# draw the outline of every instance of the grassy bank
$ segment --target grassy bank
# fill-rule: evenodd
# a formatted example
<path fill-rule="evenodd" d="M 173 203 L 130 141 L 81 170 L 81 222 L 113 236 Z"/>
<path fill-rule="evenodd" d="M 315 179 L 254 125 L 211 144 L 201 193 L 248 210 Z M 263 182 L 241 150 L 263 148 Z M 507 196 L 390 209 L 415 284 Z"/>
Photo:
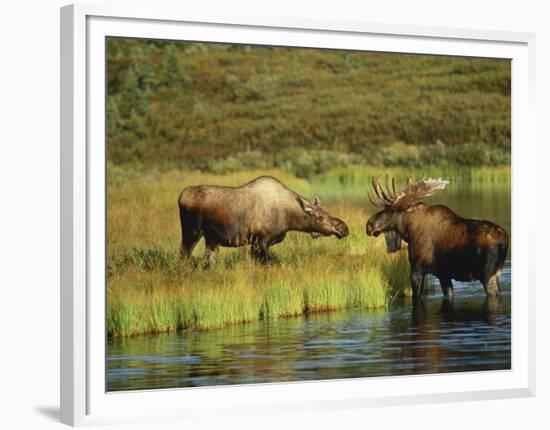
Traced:
<path fill-rule="evenodd" d="M 216 269 L 209 271 L 200 270 L 190 263 L 178 269 L 174 260 L 172 269 L 130 269 L 124 273 L 111 279 L 108 294 L 108 321 L 109 333 L 114 336 L 125 336 L 141 333 L 171 331 L 188 328 L 203 330 L 236 323 L 241 323 L 263 319 L 272 319 L 346 308 L 378 308 L 386 306 L 392 274 L 385 261 L 398 266 L 401 273 L 406 273 L 406 260 L 404 255 L 388 258 L 381 249 L 372 248 L 370 252 L 349 256 L 341 254 L 341 248 L 329 253 L 324 245 L 311 252 L 308 245 L 298 238 L 277 254 L 279 262 L 269 267 L 262 267 L 251 262 L 247 252 L 237 252 L 232 255 L 226 254 Z M 305 248 L 310 254 L 303 256 Z"/>
<path fill-rule="evenodd" d="M 139 173 L 113 168 L 109 170 L 108 209 L 108 331 L 111 336 L 122 337 L 141 333 L 162 332 L 188 328 L 201 330 L 261 319 L 270 319 L 345 308 L 384 308 L 395 295 L 409 295 L 407 252 L 390 255 L 386 254 L 383 237 L 367 239 L 364 232 L 366 219 L 373 210 L 365 201 L 366 186 L 371 175 L 381 173 L 378 167 L 356 167 L 332 171 L 308 182 L 281 171 L 252 171 L 221 175 L 182 171 Z M 199 264 L 204 247 L 200 242 L 190 262 L 180 262 L 178 254 L 180 231 L 176 200 L 183 186 L 201 183 L 239 185 L 261 174 L 271 174 L 281 179 L 290 187 L 308 197 L 319 194 L 332 214 L 346 221 L 352 234 L 346 239 L 322 238 L 315 240 L 303 233 L 290 233 L 284 242 L 272 248 L 276 261 L 270 266 L 257 265 L 250 259 L 248 248 L 230 249 L 222 248 L 215 269 L 203 270 Z M 509 168 L 480 168 L 432 173 L 450 177 L 461 177 L 484 184 L 494 181 L 509 181 Z M 389 172 L 402 179 L 409 173 L 406 169 L 394 169 Z"/>

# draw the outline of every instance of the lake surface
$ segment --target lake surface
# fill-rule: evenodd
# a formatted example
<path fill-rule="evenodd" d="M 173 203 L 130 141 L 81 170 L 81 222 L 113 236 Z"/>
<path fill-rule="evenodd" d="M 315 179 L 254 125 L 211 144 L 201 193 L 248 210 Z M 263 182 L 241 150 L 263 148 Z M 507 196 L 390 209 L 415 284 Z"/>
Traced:
<path fill-rule="evenodd" d="M 455 299 L 451 303 L 444 300 L 435 278 L 426 289 L 422 304 L 414 308 L 408 299 L 393 300 L 388 310 L 365 311 L 355 310 L 318 314 L 272 321 L 262 321 L 203 332 L 185 331 L 176 334 L 146 335 L 127 339 L 109 340 L 107 347 L 107 384 L 110 391 L 330 379 L 469 371 L 503 370 L 511 368 L 511 261 L 509 257 L 502 274 L 503 294 L 497 299 L 487 299 L 480 283 L 455 283 Z M 510 184 L 506 183 L 470 184 L 457 184 L 429 202 L 444 203 L 463 216 L 490 219 L 510 231 Z"/>

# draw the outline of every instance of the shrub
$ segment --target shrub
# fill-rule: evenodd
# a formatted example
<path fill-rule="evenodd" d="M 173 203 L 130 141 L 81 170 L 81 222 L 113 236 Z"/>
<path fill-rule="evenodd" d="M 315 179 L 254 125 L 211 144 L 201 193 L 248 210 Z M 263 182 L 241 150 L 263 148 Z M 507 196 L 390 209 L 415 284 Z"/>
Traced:
<path fill-rule="evenodd" d="M 245 84 L 238 87 L 235 93 L 237 101 L 259 101 L 268 99 L 275 96 L 280 79 L 278 76 L 272 74 L 267 66 L 264 65 L 260 72 L 254 71 Z"/>

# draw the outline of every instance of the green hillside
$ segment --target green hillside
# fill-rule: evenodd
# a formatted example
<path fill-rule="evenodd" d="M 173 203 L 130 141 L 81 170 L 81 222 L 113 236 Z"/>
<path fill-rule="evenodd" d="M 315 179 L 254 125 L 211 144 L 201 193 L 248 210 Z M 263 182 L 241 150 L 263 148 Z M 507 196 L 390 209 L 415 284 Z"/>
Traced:
<path fill-rule="evenodd" d="M 217 44 L 159 42 L 109 38 L 108 43 L 108 159 L 111 164 L 160 169 L 194 169 L 222 173 L 248 168 L 282 168 L 302 177 L 307 177 L 334 167 L 355 164 L 420 167 L 437 164 L 464 165 L 502 165 L 510 162 L 511 99 L 510 94 L 510 61 L 500 60 L 403 54 L 241 46 Z"/>

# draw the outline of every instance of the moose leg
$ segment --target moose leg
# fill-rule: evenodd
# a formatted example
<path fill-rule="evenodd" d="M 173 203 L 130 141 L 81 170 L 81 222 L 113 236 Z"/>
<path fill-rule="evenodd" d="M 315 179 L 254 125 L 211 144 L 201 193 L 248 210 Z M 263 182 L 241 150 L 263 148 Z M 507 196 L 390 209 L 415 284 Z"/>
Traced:
<path fill-rule="evenodd" d="M 496 274 L 496 279 L 497 287 L 500 294 L 502 290 L 501 283 L 501 270 L 499 269 Z"/>
<path fill-rule="evenodd" d="M 486 292 L 487 296 L 491 297 L 495 297 L 499 295 L 500 291 L 499 292 L 498 278 L 497 274 L 492 275 L 482 282 Z"/>
<path fill-rule="evenodd" d="M 259 262 L 264 264 L 269 262 L 270 260 L 269 247 L 269 243 L 266 241 L 254 241 L 251 246 L 251 254 L 254 259 Z"/>
<path fill-rule="evenodd" d="M 439 279 L 443 294 L 446 299 L 452 299 L 453 297 L 453 286 L 451 278 L 445 277 L 440 277 Z"/>
<path fill-rule="evenodd" d="M 498 257 L 495 252 L 491 252 L 487 254 L 487 259 L 484 266 L 484 272 L 483 276 L 481 280 L 487 295 L 493 297 L 499 295 L 500 291 L 499 285 L 500 269 L 498 265 Z"/>
<path fill-rule="evenodd" d="M 203 267 L 208 268 L 210 268 L 214 266 L 216 262 L 216 260 L 218 249 L 218 245 L 213 243 L 209 243 L 207 242 L 206 244 L 205 251 L 203 259 Z"/>
<path fill-rule="evenodd" d="M 182 234 L 182 240 L 180 248 L 180 255 L 187 258 L 191 257 L 191 255 L 196 245 L 201 237 L 201 233 L 199 232 L 188 229 Z"/>
<path fill-rule="evenodd" d="M 202 235 L 202 232 L 195 216 L 187 211 L 183 208 L 180 208 L 180 216 L 182 235 L 182 239 L 180 247 L 180 255 L 183 257 L 189 258 L 191 255 L 197 243 L 200 239 Z"/>
<path fill-rule="evenodd" d="M 413 301 L 416 302 L 420 299 L 422 293 L 425 274 L 419 271 L 413 270 L 411 273 L 411 282 Z"/>

